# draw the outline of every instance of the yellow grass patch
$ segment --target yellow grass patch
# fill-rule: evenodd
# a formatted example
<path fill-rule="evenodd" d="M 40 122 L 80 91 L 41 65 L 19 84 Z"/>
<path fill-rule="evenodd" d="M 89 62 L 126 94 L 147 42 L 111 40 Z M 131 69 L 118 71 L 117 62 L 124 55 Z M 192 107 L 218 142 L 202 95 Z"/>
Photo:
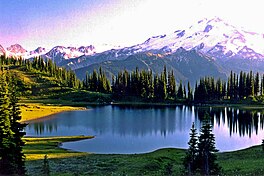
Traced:
<path fill-rule="evenodd" d="M 75 152 L 77 153 L 55 153 L 39 154 L 25 154 L 27 161 L 38 160 L 42 160 L 45 156 L 46 155 L 47 155 L 49 159 L 59 158 L 63 158 L 78 157 L 88 155 L 88 153 L 79 153 Z"/>
<path fill-rule="evenodd" d="M 38 119 L 44 117 L 62 112 L 67 111 L 79 110 L 83 110 L 86 108 L 82 107 L 79 107 L 63 106 L 45 105 L 41 104 L 34 104 L 31 103 L 27 104 L 21 104 L 20 108 L 21 108 L 22 115 L 22 119 L 21 122 Z"/>
<path fill-rule="evenodd" d="M 20 70 L 16 69 L 17 70 L 13 69 L 12 72 L 13 72 L 18 76 L 20 80 L 24 80 L 22 81 L 27 84 L 31 84 L 34 83 L 34 82 L 31 77 L 30 75 L 26 74 Z"/>
<path fill-rule="evenodd" d="M 71 151 L 63 149 L 59 147 L 60 143 L 65 142 L 76 141 L 93 138 L 93 136 L 67 136 L 63 137 L 45 137 L 41 138 L 31 137 L 25 137 L 24 140 L 26 145 L 25 146 L 23 150 L 24 153 L 27 161 L 38 160 L 43 159 L 45 155 L 48 155 L 48 158 L 62 158 L 77 157 L 81 156 L 88 155 L 88 153 L 78 152 Z"/>

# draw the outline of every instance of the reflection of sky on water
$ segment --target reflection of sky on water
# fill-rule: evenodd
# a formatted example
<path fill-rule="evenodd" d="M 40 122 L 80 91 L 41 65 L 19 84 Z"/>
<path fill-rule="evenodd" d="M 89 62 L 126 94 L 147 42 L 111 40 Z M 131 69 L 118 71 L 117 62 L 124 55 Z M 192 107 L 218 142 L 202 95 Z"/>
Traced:
<path fill-rule="evenodd" d="M 102 107 L 95 107 L 87 111 L 78 111 L 66 112 L 55 115 L 56 118 L 32 122 L 26 129 L 28 136 L 54 136 L 77 135 L 92 135 L 96 136 L 94 139 L 75 142 L 65 143 L 64 147 L 81 151 L 86 151 L 100 153 L 141 153 L 155 150 L 159 148 L 169 147 L 186 148 L 189 137 L 189 133 L 193 121 L 195 125 L 199 132 L 201 124 L 200 120 L 206 111 L 213 117 L 212 122 L 214 127 L 213 131 L 216 137 L 216 147 L 222 151 L 227 151 L 234 150 L 260 144 L 263 137 L 263 115 L 258 111 L 244 111 L 231 108 L 217 108 L 191 107 L 183 106 L 160 108 L 147 107 L 143 108 L 108 106 Z"/>

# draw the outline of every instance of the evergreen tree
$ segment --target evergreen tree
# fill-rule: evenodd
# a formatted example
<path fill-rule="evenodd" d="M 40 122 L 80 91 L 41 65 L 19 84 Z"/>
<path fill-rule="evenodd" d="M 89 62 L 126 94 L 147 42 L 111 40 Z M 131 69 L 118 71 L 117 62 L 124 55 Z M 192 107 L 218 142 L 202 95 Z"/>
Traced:
<path fill-rule="evenodd" d="M 188 100 L 191 101 L 193 100 L 193 94 L 190 84 L 190 82 L 188 82 Z"/>
<path fill-rule="evenodd" d="M 219 165 L 216 163 L 217 157 L 215 153 L 215 152 L 219 151 L 215 148 L 215 138 L 213 133 L 212 132 L 212 125 L 211 125 L 209 120 L 210 116 L 206 113 L 204 118 L 202 127 L 201 127 L 199 139 L 198 148 L 198 167 L 200 168 L 201 174 L 206 175 L 215 175 L 219 174 L 221 169 Z"/>
<path fill-rule="evenodd" d="M 20 109 L 18 105 L 17 93 L 15 83 L 14 81 L 15 79 L 14 75 L 11 80 L 13 81 L 10 84 L 9 89 L 11 93 L 10 96 L 10 109 L 11 111 L 10 116 L 11 114 L 10 119 L 11 129 L 14 134 L 14 136 L 12 139 L 13 145 L 14 143 L 13 148 L 10 148 L 12 152 L 15 164 L 14 168 L 13 169 L 14 173 L 18 174 L 19 175 L 25 175 L 26 170 L 25 169 L 25 157 L 23 153 L 22 148 L 24 145 L 24 143 L 22 139 L 25 134 L 25 132 L 23 132 L 24 127 L 26 127 L 26 124 L 22 124 L 19 122 L 21 119 L 21 113 Z"/>
<path fill-rule="evenodd" d="M 163 73 L 162 73 L 159 80 L 159 87 L 158 85 L 159 89 L 159 92 L 161 100 L 165 100 L 167 97 L 167 88 L 166 79 L 167 79 L 165 74 Z M 164 67 L 165 71 L 166 70 L 165 68 L 167 67 Z"/>
<path fill-rule="evenodd" d="M 258 96 L 260 91 L 259 85 L 260 77 L 259 79 L 259 74 L 258 71 L 255 77 L 254 84 L 254 92 L 255 96 Z"/>
<path fill-rule="evenodd" d="M 197 162 L 198 144 L 197 131 L 193 122 L 190 134 L 190 139 L 188 143 L 189 147 L 186 153 L 186 155 L 184 159 L 184 165 L 186 171 L 187 169 L 188 175 L 190 175 L 194 174 L 197 168 Z"/>
<path fill-rule="evenodd" d="M 168 96 L 172 98 L 175 98 L 176 94 L 176 83 L 173 71 L 172 71 L 168 73 L 168 87 L 167 85 Z"/>
<path fill-rule="evenodd" d="M 260 92 L 261 90 L 261 95 L 264 95 L 264 74 L 262 75 L 261 84 L 261 89 Z"/>
<path fill-rule="evenodd" d="M 254 96 L 255 95 L 254 90 L 255 90 L 254 85 L 254 75 L 252 71 L 250 71 L 249 78 L 249 96 Z"/>
<path fill-rule="evenodd" d="M 14 173 L 13 169 L 15 165 L 15 163 L 11 149 L 15 147 L 14 146 L 15 144 L 11 141 L 13 141 L 14 133 L 12 132 L 10 120 L 10 115 L 11 117 L 10 110 L 10 101 L 9 96 L 10 96 L 6 74 L 5 72 L 1 74 L 0 80 L 0 130 L 0 175 L 10 175 Z"/>
<path fill-rule="evenodd" d="M 182 81 L 180 81 L 180 82 L 177 94 L 177 98 L 182 99 L 183 99 L 184 94 L 183 90 Z"/>
<path fill-rule="evenodd" d="M 44 157 L 42 171 L 44 176 L 49 176 L 50 174 L 50 170 L 48 157 L 46 154 Z"/>

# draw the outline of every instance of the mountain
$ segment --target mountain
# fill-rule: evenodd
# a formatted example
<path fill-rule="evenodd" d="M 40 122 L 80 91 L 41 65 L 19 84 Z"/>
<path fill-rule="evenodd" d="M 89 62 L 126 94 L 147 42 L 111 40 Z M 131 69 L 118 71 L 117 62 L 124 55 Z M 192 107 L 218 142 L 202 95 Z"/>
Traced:
<path fill-rule="evenodd" d="M 140 53 L 149 52 L 155 54 L 172 55 L 180 49 L 190 51 L 194 50 L 205 58 L 210 57 L 215 59 L 214 62 L 222 67 L 224 72 L 228 72 L 231 70 L 238 72 L 242 70 L 247 71 L 251 70 L 263 73 L 264 71 L 264 47 L 264 34 L 260 34 L 253 32 L 249 32 L 241 28 L 238 28 L 229 24 L 223 20 L 217 17 L 212 19 L 204 19 L 199 21 L 195 24 L 184 30 L 177 30 L 170 34 L 166 34 L 152 37 L 140 44 L 120 49 L 110 50 L 90 56 L 83 56 L 72 60 L 66 64 L 73 69 L 76 69 L 88 66 L 94 64 L 99 64 L 102 62 L 116 60 L 121 60 L 125 59 L 129 56 Z"/>
<path fill-rule="evenodd" d="M 29 52 L 30 55 L 43 54 L 47 53 L 46 52 L 46 49 L 41 47 L 38 47 L 38 48 L 34 50 Z"/>
<path fill-rule="evenodd" d="M 4 55 L 6 52 L 4 48 L 3 49 L 2 45 L 0 45 L 0 55 Z"/>
<path fill-rule="evenodd" d="M 96 53 L 95 47 L 92 45 L 86 46 L 82 46 L 78 48 L 76 47 L 71 47 L 57 46 L 48 51 L 44 48 L 43 47 L 39 47 L 34 50 L 30 51 L 28 51 L 18 44 L 14 44 L 7 48 L 6 50 L 0 45 L 0 55 L 1 53 L 3 54 L 7 51 L 8 56 L 19 57 L 26 58 L 24 59 L 32 58 L 37 56 L 41 56 L 45 58 L 54 60 L 56 62 L 60 62 L 63 60 L 65 60 L 73 58 L 77 58 L 83 55 L 87 56 Z"/>
<path fill-rule="evenodd" d="M 22 46 L 18 44 L 13 44 L 15 45 L 11 45 L 10 47 L 7 47 L 6 52 L 8 56 L 22 56 L 26 55 L 27 51 L 27 50 L 22 47 Z"/>
<path fill-rule="evenodd" d="M 36 49 L 32 51 L 28 51 L 22 47 L 22 46 L 18 44 L 13 44 L 15 45 L 11 45 L 11 46 L 6 48 L 6 52 L 7 56 L 16 57 L 21 57 L 26 59 L 29 58 L 39 56 L 45 54 L 46 54 L 46 52 L 45 48 L 39 47 Z M 4 50 L 3 46 L 2 49 Z M 1 55 L 1 51 L 0 53 Z"/>
<path fill-rule="evenodd" d="M 217 74 L 220 77 L 231 70 L 236 72 L 252 70 L 256 72 L 264 73 L 264 39 L 264 34 L 259 34 L 254 32 L 250 32 L 232 25 L 219 18 L 216 17 L 211 19 L 204 19 L 199 21 L 186 29 L 177 30 L 171 34 L 167 34 L 151 37 L 142 43 L 128 47 L 114 47 L 110 50 L 100 49 L 97 51 L 93 45 L 79 47 L 73 47 L 57 46 L 48 51 L 42 48 L 39 48 L 33 51 L 28 52 L 19 45 L 13 45 L 6 50 L 10 53 L 15 53 L 15 55 L 21 55 L 25 58 L 34 57 L 40 55 L 46 59 L 51 59 L 56 62 L 58 66 L 64 66 L 72 69 L 76 71 L 80 77 L 84 76 L 86 71 L 101 66 L 107 69 L 109 74 L 116 74 L 120 69 L 127 68 L 132 68 L 131 62 L 134 64 L 133 69 L 137 66 L 140 68 L 151 68 L 157 70 L 161 70 L 165 64 L 176 71 L 179 77 L 184 80 L 193 80 L 205 73 L 209 75 Z M 158 61 L 153 58 L 161 56 Z M 110 45 L 104 45 L 105 48 L 110 48 Z M 201 71 L 196 70 L 198 67 Z M 212 68 L 216 69 L 213 72 Z"/>
<path fill-rule="evenodd" d="M 63 66 L 63 62 L 65 61 L 66 63 L 68 62 L 64 60 L 69 60 L 75 58 L 77 58 L 81 56 L 93 55 L 95 52 L 96 54 L 95 47 L 92 45 L 88 46 L 82 46 L 78 48 L 74 47 L 71 47 L 57 46 L 51 49 L 50 51 L 43 55 L 42 56 L 47 59 L 51 59 L 59 65 Z"/>
<path fill-rule="evenodd" d="M 79 78 L 84 79 L 87 72 L 91 74 L 94 69 L 98 70 L 100 66 L 105 71 L 108 78 L 111 79 L 112 75 L 117 75 L 119 71 L 120 71 L 125 69 L 130 72 L 136 69 L 137 66 L 139 70 L 145 69 L 146 70 L 152 70 L 154 74 L 160 74 L 163 70 L 164 66 L 166 66 L 168 71 L 173 70 L 175 76 L 178 82 L 181 80 L 185 83 L 189 80 L 193 86 L 197 80 L 202 77 L 207 76 L 212 76 L 218 78 L 226 78 L 225 74 L 222 67 L 216 63 L 214 59 L 210 57 L 207 57 L 195 50 L 189 51 L 182 48 L 180 48 L 171 54 L 154 54 L 150 52 L 144 52 L 128 56 L 126 59 L 118 60 L 110 60 L 99 63 L 89 65 L 89 66 L 74 70 Z"/>
<path fill-rule="evenodd" d="M 153 50 L 163 50 L 166 52 L 173 52 L 181 47 L 187 50 L 195 49 L 201 51 L 202 53 L 210 55 L 219 59 L 224 58 L 228 58 L 236 56 L 238 57 L 254 59 L 264 59 L 264 47 L 260 47 L 264 45 L 264 35 L 252 32 L 248 32 L 242 29 L 234 27 L 223 20 L 219 18 L 214 18 L 209 20 L 205 19 L 200 21 L 196 24 L 184 30 L 177 30 L 173 33 L 168 35 L 163 35 L 152 37 L 147 40 L 143 43 L 132 47 L 127 49 L 135 52 L 139 52 Z"/>

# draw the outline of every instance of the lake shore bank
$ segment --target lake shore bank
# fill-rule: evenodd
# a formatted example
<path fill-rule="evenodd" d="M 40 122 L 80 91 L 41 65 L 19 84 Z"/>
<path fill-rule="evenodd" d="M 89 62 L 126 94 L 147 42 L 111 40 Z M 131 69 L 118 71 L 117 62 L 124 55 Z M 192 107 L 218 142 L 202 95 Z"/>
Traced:
<path fill-rule="evenodd" d="M 72 175 L 76 174 L 85 175 L 107 175 L 110 173 L 117 175 L 125 174 L 128 175 L 163 175 L 166 171 L 166 167 L 169 163 L 172 164 L 172 169 L 173 175 L 182 175 L 182 168 L 183 170 L 182 159 L 184 158 L 186 149 L 166 148 L 143 154 L 94 154 L 82 152 L 77 152 L 60 148 L 59 143 L 66 142 L 75 141 L 92 138 L 88 136 L 69 136 L 67 137 L 37 138 L 25 138 L 26 142 L 26 146 L 24 148 L 24 152 L 26 156 L 26 165 L 29 175 L 38 175 L 41 171 L 41 167 L 43 163 L 43 158 L 47 153 L 49 160 L 51 175 L 61 175 L 65 174 Z M 217 153 L 218 158 L 218 162 L 223 169 L 223 175 L 262 175 L 263 171 L 263 163 L 264 161 L 262 147 L 259 145 L 240 150 L 231 152 L 225 152 Z"/>
<path fill-rule="evenodd" d="M 78 107 L 59 105 L 49 105 L 38 103 L 23 103 L 21 104 L 20 105 L 21 111 L 21 115 L 22 117 L 21 122 L 26 123 L 24 122 L 29 122 L 35 120 L 39 120 L 44 118 L 48 118 L 52 115 L 67 111 L 84 110 L 88 109 L 85 107 Z"/>

